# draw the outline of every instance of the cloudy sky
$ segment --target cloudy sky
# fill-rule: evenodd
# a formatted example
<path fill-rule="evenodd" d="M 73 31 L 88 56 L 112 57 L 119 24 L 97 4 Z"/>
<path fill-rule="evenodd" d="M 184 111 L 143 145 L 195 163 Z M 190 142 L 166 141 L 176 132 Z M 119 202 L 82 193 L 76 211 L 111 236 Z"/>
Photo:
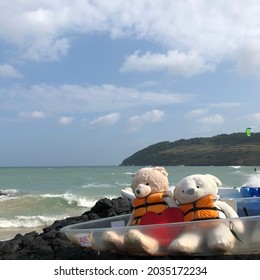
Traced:
<path fill-rule="evenodd" d="M 108 0 L 37 0 L 0 0 L 0 166 L 85 165 L 116 165 L 135 152 L 157 142 L 200 137 L 207 137 L 225 133 L 244 132 L 247 126 L 254 132 L 260 131 L 260 0 L 214 0 Z"/>

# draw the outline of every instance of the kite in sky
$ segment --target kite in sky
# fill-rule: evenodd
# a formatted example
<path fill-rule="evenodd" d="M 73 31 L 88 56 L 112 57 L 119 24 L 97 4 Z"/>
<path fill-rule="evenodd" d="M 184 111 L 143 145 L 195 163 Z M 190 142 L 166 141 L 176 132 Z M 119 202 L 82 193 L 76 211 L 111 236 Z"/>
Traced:
<path fill-rule="evenodd" d="M 246 135 L 249 137 L 251 134 L 251 128 L 247 128 L 246 131 Z"/>

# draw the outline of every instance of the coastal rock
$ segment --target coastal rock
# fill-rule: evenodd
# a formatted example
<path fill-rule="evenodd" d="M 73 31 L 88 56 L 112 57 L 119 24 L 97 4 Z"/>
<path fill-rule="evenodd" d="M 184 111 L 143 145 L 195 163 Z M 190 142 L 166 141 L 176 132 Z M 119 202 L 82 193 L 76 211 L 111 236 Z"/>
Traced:
<path fill-rule="evenodd" d="M 224 255 L 208 257 L 210 256 L 203 257 L 181 256 L 172 256 L 158 257 L 136 256 L 125 254 L 120 254 L 109 252 L 98 252 L 76 245 L 69 240 L 67 238 L 64 234 L 60 232 L 61 228 L 68 225 L 111 216 L 131 213 L 131 207 L 127 201 L 120 197 L 110 200 L 105 198 L 97 201 L 95 205 L 91 210 L 84 213 L 80 216 L 74 217 L 69 217 L 63 220 L 56 221 L 48 227 L 44 228 L 42 233 L 30 232 L 23 235 L 18 234 L 11 240 L 0 242 L 0 260 L 95 260 L 102 259 L 104 260 L 131 259 L 135 260 L 140 259 L 259 259 L 260 255 L 251 255 L 229 256 Z"/>
<path fill-rule="evenodd" d="M 84 213 L 80 216 L 73 217 L 69 217 L 65 219 L 56 221 L 51 225 L 43 229 L 42 233 L 33 232 L 27 233 L 24 235 L 18 234 L 11 240 L 0 242 L 0 260 L 31 260 L 35 259 L 42 260 L 66 260 L 89 259 L 109 259 L 109 253 L 100 254 L 92 250 L 88 250 L 73 243 L 62 233 L 59 231 L 62 227 L 73 224 L 122 214 L 126 214 L 131 212 L 131 208 L 128 202 L 121 197 L 110 200 L 106 198 L 99 200 L 91 210 Z M 110 256 L 114 256 L 114 254 L 110 255 Z"/>

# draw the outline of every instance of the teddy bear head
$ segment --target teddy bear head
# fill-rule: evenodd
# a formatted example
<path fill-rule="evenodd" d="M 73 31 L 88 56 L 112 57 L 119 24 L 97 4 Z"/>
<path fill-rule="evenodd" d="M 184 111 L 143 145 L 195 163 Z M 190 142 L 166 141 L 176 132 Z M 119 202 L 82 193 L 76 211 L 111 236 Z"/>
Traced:
<path fill-rule="evenodd" d="M 216 177 L 210 174 L 193 174 L 195 175 L 191 175 L 184 178 L 176 184 L 174 191 L 174 196 L 178 203 L 182 204 L 194 202 L 201 198 L 202 198 L 212 194 L 213 198 L 218 198 L 218 187 L 222 185 L 221 181 Z"/>
<path fill-rule="evenodd" d="M 132 175 L 132 178 L 131 187 L 136 197 L 141 198 L 145 197 L 152 193 L 163 192 L 167 191 L 169 187 L 168 174 L 164 167 L 156 166 L 158 167 L 146 167 L 142 168 L 138 171 Z"/>

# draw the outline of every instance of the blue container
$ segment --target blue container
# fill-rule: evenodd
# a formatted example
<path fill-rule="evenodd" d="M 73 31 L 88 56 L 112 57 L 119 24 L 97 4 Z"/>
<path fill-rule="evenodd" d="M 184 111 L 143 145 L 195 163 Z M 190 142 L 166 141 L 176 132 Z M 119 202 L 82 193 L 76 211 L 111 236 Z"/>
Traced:
<path fill-rule="evenodd" d="M 246 198 L 248 199 L 244 199 L 237 201 L 237 212 L 239 216 L 239 217 L 252 216 L 260 215 L 260 198 Z"/>
<path fill-rule="evenodd" d="M 260 197 L 260 187 L 241 187 L 240 192 L 242 197 Z"/>

